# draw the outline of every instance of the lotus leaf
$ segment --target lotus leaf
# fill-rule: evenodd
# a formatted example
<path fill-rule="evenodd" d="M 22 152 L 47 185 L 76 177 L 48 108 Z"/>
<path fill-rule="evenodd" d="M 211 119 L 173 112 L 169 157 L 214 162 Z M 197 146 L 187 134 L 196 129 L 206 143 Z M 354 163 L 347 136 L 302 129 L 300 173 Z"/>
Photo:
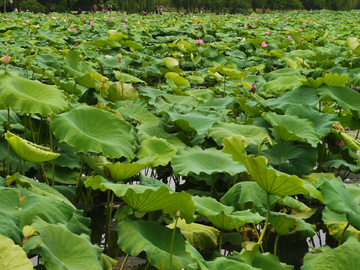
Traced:
<path fill-rule="evenodd" d="M 55 159 L 60 156 L 60 154 L 51 152 L 51 149 L 30 142 L 8 131 L 5 135 L 5 138 L 8 142 L 17 155 L 23 159 L 30 162 L 42 162 L 49 161 Z"/>
<path fill-rule="evenodd" d="M 135 149 L 133 145 L 134 139 L 130 132 L 131 126 L 110 113 L 105 111 L 90 107 L 83 104 L 69 112 L 59 115 L 53 115 L 51 123 L 51 127 L 55 136 L 60 142 L 64 141 L 73 146 L 75 150 L 84 153 L 90 152 L 101 153 L 110 158 L 117 158 L 124 156 L 128 159 L 133 159 Z"/>
<path fill-rule="evenodd" d="M 136 98 L 138 98 L 138 93 L 135 88 L 134 89 L 131 85 L 119 82 L 117 82 L 115 83 L 110 85 L 109 90 L 108 88 L 109 94 L 108 99 L 114 102 L 115 102 L 119 100 L 130 100 Z"/>
<path fill-rule="evenodd" d="M 191 195 L 185 192 L 175 193 L 163 186 L 157 187 L 152 187 L 136 185 L 115 184 L 107 181 L 102 176 L 97 176 L 95 177 L 88 177 L 86 183 L 86 187 L 92 187 L 94 190 L 99 189 L 103 191 L 110 189 L 114 192 L 116 196 L 121 197 L 134 211 L 145 212 L 149 212 L 158 210 L 162 210 L 164 214 L 168 214 L 172 217 L 176 217 L 177 210 L 180 210 L 180 217 L 186 219 L 188 223 L 194 221 L 193 215 L 195 210 Z"/>
<path fill-rule="evenodd" d="M 34 113 L 39 113 L 43 118 L 53 113 L 59 113 L 67 109 L 68 107 L 64 94 L 54 86 L 46 85 L 39 82 L 25 79 L 15 74 L 6 72 L 5 74 L 0 77 L 0 99 L 3 106 L 13 109 L 18 109 L 27 114 Z"/>
<path fill-rule="evenodd" d="M 226 270 L 238 269 L 247 270 L 259 270 L 262 268 L 256 268 L 249 265 L 245 263 L 229 259 L 225 257 L 221 257 L 217 258 L 213 261 L 207 262 L 206 264 L 209 270 L 215 270 L 219 269 Z"/>
<path fill-rule="evenodd" d="M 231 156 L 213 148 L 202 150 L 200 147 L 196 146 L 192 148 L 187 148 L 178 152 L 173 159 L 171 164 L 173 168 L 175 174 L 186 175 L 190 173 L 194 173 L 199 175 L 202 171 L 203 172 L 210 175 L 222 172 L 225 172 L 231 175 L 245 171 L 245 167 L 243 165 L 233 161 Z"/>
<path fill-rule="evenodd" d="M 0 235 L 5 236 L 11 239 L 15 242 L 16 245 L 22 245 L 22 231 L 19 227 L 20 220 L 8 214 L 1 212 L 0 213 Z"/>
<path fill-rule="evenodd" d="M 285 76 L 276 79 L 272 81 L 264 83 L 263 86 L 264 92 L 260 93 L 267 97 L 274 96 L 272 95 L 278 96 L 284 93 L 286 89 L 287 90 L 292 90 L 301 86 L 302 84 L 297 78 L 289 76 Z"/>
<path fill-rule="evenodd" d="M 0 234 L 0 268 L 4 270 L 32 270 L 33 266 L 32 262 L 28 259 L 26 254 L 20 246 L 14 244 L 14 242 L 9 238 L 5 236 Z"/>
<path fill-rule="evenodd" d="M 304 140 L 308 142 L 315 148 L 320 137 L 317 133 L 314 124 L 310 120 L 306 119 L 300 119 L 299 117 L 290 115 L 278 115 L 271 112 L 267 112 L 262 115 L 273 127 L 280 139 L 284 141 L 289 141 Z"/>
<path fill-rule="evenodd" d="M 39 252 L 41 255 L 41 263 L 46 267 L 50 269 L 68 270 L 93 269 L 103 270 L 103 269 L 100 263 L 101 251 L 100 247 L 91 244 L 89 236 L 83 234 L 79 236 L 74 234 L 65 227 L 66 226 L 60 225 L 48 224 L 37 216 L 31 225 L 41 235 L 31 237 L 25 241 L 23 248 L 27 253 L 34 249 L 41 248 Z M 68 245 L 69 242 L 73 244 Z"/>
<path fill-rule="evenodd" d="M 126 217 L 119 222 L 117 229 L 119 237 L 118 240 L 118 244 L 124 252 L 133 256 L 137 256 L 145 250 L 147 259 L 150 263 L 152 265 L 160 269 L 161 266 L 167 269 L 169 264 L 171 240 L 173 231 L 171 229 L 164 227 L 157 223 L 140 220 L 133 221 Z M 173 269 L 180 269 L 186 267 L 190 264 L 195 262 L 186 250 L 186 249 L 195 249 L 191 247 L 186 247 L 183 237 L 178 229 L 176 229 L 174 243 L 173 256 L 172 265 Z M 158 232 L 155 234 L 152 232 Z"/>
<path fill-rule="evenodd" d="M 177 73 L 173 72 L 167 72 L 165 76 L 166 79 L 169 80 L 173 81 L 175 85 L 180 86 L 190 86 L 190 85 L 189 81 L 188 81 L 182 77 Z"/>
<path fill-rule="evenodd" d="M 142 80 L 136 77 L 126 73 L 121 73 L 117 71 L 115 71 L 113 72 L 115 76 L 118 81 L 121 81 L 125 83 L 142 83 L 146 84 L 145 81 Z"/>
<path fill-rule="evenodd" d="M 177 226 L 186 239 L 196 248 L 200 248 L 201 250 L 205 250 L 206 248 L 215 247 L 217 246 L 217 239 L 220 233 L 219 231 L 212 227 L 196 223 L 187 224 L 185 220 L 178 219 Z M 167 227 L 174 229 L 175 223 L 170 223 Z"/>

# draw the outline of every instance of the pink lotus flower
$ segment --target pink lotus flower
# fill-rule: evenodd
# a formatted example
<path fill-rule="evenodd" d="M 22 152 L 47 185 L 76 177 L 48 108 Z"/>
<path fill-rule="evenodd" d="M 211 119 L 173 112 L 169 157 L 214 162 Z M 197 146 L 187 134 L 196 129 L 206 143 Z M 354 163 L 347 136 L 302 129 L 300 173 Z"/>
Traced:
<path fill-rule="evenodd" d="M 108 21 L 111 19 L 108 17 L 105 19 Z"/>
<path fill-rule="evenodd" d="M 250 92 L 255 93 L 256 93 L 256 89 L 257 87 L 254 81 L 250 90 Z"/>
<path fill-rule="evenodd" d="M 195 21 L 194 25 L 198 25 Z"/>
<path fill-rule="evenodd" d="M 67 27 L 67 24 L 65 24 L 65 27 Z"/>
<path fill-rule="evenodd" d="M 91 27 L 93 24 L 93 22 L 90 22 Z"/>
<path fill-rule="evenodd" d="M 263 48 L 266 48 L 268 46 L 264 40 L 261 44 L 262 49 Z"/>
<path fill-rule="evenodd" d="M 8 53 L 4 56 L 3 60 L 3 64 L 5 65 L 8 65 L 10 61 L 10 57 Z"/>
<path fill-rule="evenodd" d="M 126 30 L 128 27 L 127 25 L 123 25 L 123 26 Z"/>
<path fill-rule="evenodd" d="M 218 21 L 218 19 L 215 20 Z"/>
<path fill-rule="evenodd" d="M 90 21 L 93 19 L 89 18 L 89 22 Z"/>
<path fill-rule="evenodd" d="M 297 21 L 299 20 L 298 18 Z"/>
<path fill-rule="evenodd" d="M 49 16 L 45 17 L 48 19 L 49 19 Z"/>
<path fill-rule="evenodd" d="M 125 22 L 128 22 L 128 18 L 127 19 L 126 17 Z"/>
<path fill-rule="evenodd" d="M 204 44 L 204 41 L 201 39 L 195 41 L 199 44 Z"/>
<path fill-rule="evenodd" d="M 250 16 L 247 18 L 250 20 L 253 18 Z"/>
<path fill-rule="evenodd" d="M 252 25 L 253 30 L 255 27 L 255 25 Z"/>
<path fill-rule="evenodd" d="M 197 20 L 197 18 L 195 17 L 193 17 L 193 20 Z"/>
<path fill-rule="evenodd" d="M 201 23 L 197 24 L 200 26 L 201 26 Z"/>
<path fill-rule="evenodd" d="M 86 26 L 86 24 L 83 25 Z"/>
<path fill-rule="evenodd" d="M 116 17 L 111 17 L 111 20 L 114 20 L 115 18 Z"/>
<path fill-rule="evenodd" d="M 141 22 L 144 22 L 144 20 L 141 20 Z"/>
<path fill-rule="evenodd" d="M 304 25 L 304 22 L 301 24 Z"/>
<path fill-rule="evenodd" d="M 304 30 L 301 28 L 300 27 L 299 32 L 302 32 Z"/>
<path fill-rule="evenodd" d="M 123 21 L 123 18 L 121 18 L 121 21 Z"/>
<path fill-rule="evenodd" d="M 289 35 L 287 38 L 291 40 L 292 38 L 293 37 Z"/>
<path fill-rule="evenodd" d="M 22 25 L 22 22 L 19 22 L 20 25 Z"/>
<path fill-rule="evenodd" d="M 308 23 L 308 20 L 304 21 L 307 23 Z"/>
<path fill-rule="evenodd" d="M 285 25 L 282 25 L 282 28 L 285 28 Z"/>
<path fill-rule="evenodd" d="M 74 28 L 71 29 L 72 32 L 76 32 L 77 30 Z"/>
<path fill-rule="evenodd" d="M 142 27 L 142 25 L 139 26 Z"/>
<path fill-rule="evenodd" d="M 270 35 L 270 32 L 268 31 L 265 33 L 268 35 Z"/>
<path fill-rule="evenodd" d="M 249 26 L 247 25 L 246 23 L 244 26 L 245 28 Z"/>
<path fill-rule="evenodd" d="M 54 19 L 54 20 L 58 17 L 53 16 L 52 19 Z"/>
<path fill-rule="evenodd" d="M 157 20 L 158 19 L 154 19 L 155 23 Z"/>
<path fill-rule="evenodd" d="M 258 21 L 261 19 L 257 18 L 255 19 Z"/>

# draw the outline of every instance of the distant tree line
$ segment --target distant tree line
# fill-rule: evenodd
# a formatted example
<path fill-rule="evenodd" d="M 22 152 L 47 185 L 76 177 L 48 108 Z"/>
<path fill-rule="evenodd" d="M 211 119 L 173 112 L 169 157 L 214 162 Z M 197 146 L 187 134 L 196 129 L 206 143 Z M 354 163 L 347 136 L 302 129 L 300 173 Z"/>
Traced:
<path fill-rule="evenodd" d="M 356 8 L 360 8 L 360 0 L 0 0 L 0 5 L 2 9 L 5 5 L 7 11 L 11 11 L 17 8 L 24 10 L 43 12 L 47 13 L 52 11 L 63 12 L 70 10 L 76 11 L 80 8 L 85 11 L 89 11 L 94 4 L 98 5 L 100 10 L 104 7 L 114 10 L 131 13 L 141 13 L 142 11 L 153 12 L 158 7 L 162 6 L 179 12 L 190 13 L 197 13 L 201 11 L 209 11 L 213 13 L 234 13 L 247 12 L 252 9 L 253 11 L 278 10 L 299 9 L 316 10 L 320 9 L 339 10 L 350 10 Z"/>

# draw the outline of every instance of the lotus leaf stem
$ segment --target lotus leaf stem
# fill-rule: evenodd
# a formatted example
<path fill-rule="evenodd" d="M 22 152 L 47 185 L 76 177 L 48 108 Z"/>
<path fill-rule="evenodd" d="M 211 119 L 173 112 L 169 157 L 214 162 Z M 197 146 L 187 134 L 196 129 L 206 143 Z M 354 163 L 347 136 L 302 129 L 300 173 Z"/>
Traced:
<path fill-rule="evenodd" d="M 103 251 L 107 251 L 108 243 L 109 243 L 109 239 L 110 235 L 108 235 L 108 230 L 109 222 L 108 224 L 109 216 L 110 199 L 110 194 L 111 190 L 109 189 L 108 188 L 107 197 L 107 202 L 106 213 L 106 217 L 105 222 L 106 220 L 105 229 L 105 250 Z"/>
<path fill-rule="evenodd" d="M 83 158 L 82 160 L 80 170 L 78 177 L 77 183 L 76 186 L 76 192 L 77 192 L 79 184 L 83 169 Z"/>
<path fill-rule="evenodd" d="M 11 174 L 10 173 L 10 145 L 8 141 L 7 143 L 7 175 Z M 10 110 L 11 109 L 7 108 L 8 114 L 8 130 L 10 127 Z M 5 67 L 6 69 L 6 64 Z"/>
<path fill-rule="evenodd" d="M 223 232 L 221 229 L 219 237 L 219 253 L 221 253 L 223 238 Z"/>
<path fill-rule="evenodd" d="M 114 197 L 114 192 L 112 192 L 111 200 L 110 205 L 109 212 L 108 227 L 108 239 L 110 238 L 111 232 L 111 226 L 112 216 L 112 212 Z M 108 251 L 109 253 L 109 248 Z"/>
<path fill-rule="evenodd" d="M 18 173 L 20 173 L 21 167 L 21 160 L 22 162 L 21 157 L 19 157 L 19 162 Z"/>
<path fill-rule="evenodd" d="M 147 270 L 150 264 L 150 263 L 149 261 L 144 269 L 145 270 Z"/>
<path fill-rule="evenodd" d="M 275 241 L 274 248 L 274 253 L 275 257 L 277 253 L 277 248 L 279 237 L 280 239 L 280 234 L 277 234 Z"/>
<path fill-rule="evenodd" d="M 259 240 L 259 236 L 260 237 L 257 229 L 255 224 L 253 224 L 254 229 L 257 237 Z M 264 249 L 262 243 L 260 243 L 260 247 L 262 251 L 262 253 L 264 253 Z"/>
<path fill-rule="evenodd" d="M 43 173 L 44 174 L 47 185 L 50 186 L 48 179 L 43 166 L 42 162 L 40 162 L 40 163 Z"/>
<path fill-rule="evenodd" d="M 86 218 L 87 215 L 88 207 L 89 203 L 89 199 L 91 192 L 91 187 L 89 187 L 87 191 L 86 197 L 85 212 L 84 214 Z"/>
<path fill-rule="evenodd" d="M 129 254 L 127 254 L 123 261 L 122 265 L 121 266 L 120 270 L 123 270 L 127 260 L 129 256 Z"/>
<path fill-rule="evenodd" d="M 169 266 L 169 270 L 173 269 L 172 268 L 172 263 L 173 249 L 175 237 L 176 230 L 178 219 L 178 217 L 176 217 L 175 224 L 173 230 L 172 238 L 171 243 L 170 253 Z"/>
<path fill-rule="evenodd" d="M 350 224 L 351 223 L 347 223 L 347 224 L 343 231 L 342 232 L 339 242 L 339 243 L 338 247 L 339 246 L 342 244 L 343 238 L 345 234 L 345 233 L 347 230 Z"/>
<path fill-rule="evenodd" d="M 357 140 L 359 133 L 360 128 L 359 130 L 358 128 L 357 133 L 355 139 L 356 140 Z"/>
<path fill-rule="evenodd" d="M 262 245 L 261 244 L 267 229 L 269 221 L 270 215 L 270 194 L 267 194 L 267 214 L 264 227 L 259 239 L 258 244 Z"/>
<path fill-rule="evenodd" d="M 280 150 L 279 163 L 279 169 L 278 169 L 280 172 L 281 168 L 282 157 L 283 145 L 284 141 L 282 139 L 281 142 Z"/>

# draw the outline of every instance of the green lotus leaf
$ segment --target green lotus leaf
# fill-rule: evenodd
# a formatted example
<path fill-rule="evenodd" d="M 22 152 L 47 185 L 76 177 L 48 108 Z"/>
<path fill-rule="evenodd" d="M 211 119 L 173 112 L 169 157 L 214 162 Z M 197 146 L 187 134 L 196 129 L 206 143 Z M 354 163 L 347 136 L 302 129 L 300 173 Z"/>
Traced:
<path fill-rule="evenodd" d="M 360 256 L 358 249 L 360 249 L 360 242 L 354 238 L 349 238 L 345 243 L 338 247 L 333 249 L 326 249 L 324 252 L 315 254 L 307 253 L 304 258 L 304 265 L 300 268 L 303 270 L 327 269 L 340 270 L 352 270 L 357 268 L 359 264 Z"/>
<path fill-rule="evenodd" d="M 28 190 L 15 188 L 11 189 L 7 188 L 0 188 L 0 202 L 2 206 L 0 212 L 7 214 L 16 218 L 20 221 L 19 227 L 21 228 L 26 225 L 30 225 L 35 217 L 38 216 L 44 220 L 52 224 L 57 224 L 59 223 L 64 224 L 72 231 L 78 234 L 83 233 L 90 234 L 88 227 L 90 219 L 83 217 L 83 211 L 77 210 L 65 203 L 60 201 L 59 199 L 50 197 L 48 192 L 42 195 L 32 191 L 31 186 Z M 54 189 L 53 194 L 56 192 Z"/>
<path fill-rule="evenodd" d="M 147 260 L 154 266 L 158 268 L 164 267 L 168 270 L 173 230 L 154 222 L 150 222 L 143 220 L 139 220 L 133 221 L 126 217 L 118 223 L 117 231 L 119 236 L 118 241 L 119 247 L 126 253 L 132 256 L 138 256 L 140 253 L 145 251 Z M 175 233 L 172 264 L 172 269 L 178 269 L 185 268 L 190 264 L 195 262 L 186 250 L 187 249 L 195 249 L 191 247 L 186 247 L 185 241 L 178 228 Z M 154 232 L 158 232 L 155 235 Z"/>
<path fill-rule="evenodd" d="M 212 99 L 200 104 L 201 105 L 197 106 L 197 110 L 202 110 L 206 111 L 211 110 L 220 111 L 224 109 L 229 108 L 232 104 L 236 103 L 236 99 L 235 98 L 230 96 L 226 96 L 225 98 Z"/>
<path fill-rule="evenodd" d="M 193 148 L 187 148 L 178 152 L 173 159 L 171 164 L 173 168 L 175 174 L 186 175 L 190 173 L 194 173 L 199 175 L 202 172 L 210 175 L 222 172 L 225 172 L 232 175 L 245 171 L 245 167 L 243 165 L 233 161 L 231 156 L 218 150 L 214 148 L 210 148 L 203 150 L 198 146 L 194 146 Z"/>
<path fill-rule="evenodd" d="M 316 89 L 309 87 L 305 86 L 301 86 L 301 87 L 295 89 L 277 98 L 269 99 L 265 102 L 264 103 L 265 105 L 270 106 L 270 108 L 274 110 L 277 109 L 281 109 L 284 113 L 290 105 L 296 104 L 303 105 L 301 104 L 306 104 L 312 108 L 313 109 L 315 109 L 317 104 L 319 103 L 320 97 L 316 94 Z"/>
<path fill-rule="evenodd" d="M 223 139 L 223 143 L 224 147 L 222 151 L 225 153 L 231 154 L 234 161 L 242 163 L 247 154 L 245 148 L 246 148 L 245 137 L 241 135 L 234 135 L 232 136 L 226 137 Z"/>
<path fill-rule="evenodd" d="M 360 230 L 360 207 L 351 195 L 347 190 L 341 179 L 339 177 L 331 181 L 326 180 L 322 185 L 321 190 L 323 196 L 324 202 L 329 209 L 339 214 L 345 213 L 348 220 L 351 225 L 356 229 Z"/>
<path fill-rule="evenodd" d="M 288 196 L 285 197 L 276 202 L 281 205 L 285 205 L 291 208 L 297 212 L 297 213 L 304 212 L 312 212 L 312 209 L 305 204 L 298 200 L 292 197 Z"/>
<path fill-rule="evenodd" d="M 63 168 L 55 166 L 54 168 L 54 172 L 52 168 L 45 169 L 45 173 L 48 179 L 49 179 L 53 180 L 58 183 L 65 184 L 76 184 L 78 180 L 79 176 L 79 171 L 75 169 Z M 53 178 L 53 171 L 54 173 L 54 179 Z"/>
<path fill-rule="evenodd" d="M 153 159 L 153 160 L 150 164 L 151 167 L 155 167 L 160 165 L 162 166 L 166 166 L 172 159 L 175 156 L 179 149 L 174 146 L 165 140 L 160 138 L 152 137 L 148 137 L 141 142 L 141 147 L 137 155 L 138 158 L 141 159 L 148 157 Z"/>
<path fill-rule="evenodd" d="M 24 160 L 31 162 L 42 162 L 49 161 L 55 159 L 60 156 L 60 154 L 51 152 L 51 149 L 30 142 L 14 134 L 9 131 L 7 131 L 6 135 L 5 133 L 5 138 L 16 153 L 16 154 Z"/>
<path fill-rule="evenodd" d="M 108 256 L 103 253 L 101 254 L 100 263 L 102 267 L 102 270 L 111 270 L 116 266 L 118 262 L 115 260 Z"/>
<path fill-rule="evenodd" d="M 113 191 L 117 197 L 121 197 L 134 211 L 145 212 L 149 212 L 158 210 L 162 210 L 164 214 L 169 214 L 170 216 L 175 218 L 178 210 L 180 210 L 180 217 L 186 219 L 188 223 L 194 221 L 193 215 L 195 210 L 191 195 L 185 192 L 175 193 L 163 186 L 158 187 L 154 187 L 135 185 L 117 184 L 106 181 L 102 176 L 97 176 L 95 177 L 88 177 L 85 183 L 86 187 L 92 187 L 94 190 L 99 189 L 102 191 L 109 189 Z"/>
<path fill-rule="evenodd" d="M 349 46 L 353 53 L 356 53 L 354 54 L 360 55 L 360 45 L 358 41 L 358 38 L 356 37 L 349 37 L 346 41 L 347 45 Z"/>
<path fill-rule="evenodd" d="M 129 179 L 137 174 L 151 163 L 153 159 L 151 157 L 144 160 L 140 160 L 136 162 L 133 162 L 129 164 L 125 164 L 120 162 L 115 163 L 115 164 L 111 163 L 103 164 L 106 169 L 105 175 L 106 174 L 107 174 L 109 179 L 110 179 L 114 182 L 123 181 L 125 181 Z"/>
<path fill-rule="evenodd" d="M 314 123 L 307 119 L 300 119 L 299 117 L 290 115 L 278 115 L 272 112 L 262 113 L 262 115 L 273 127 L 280 139 L 284 141 L 289 141 L 304 140 L 310 143 L 313 148 L 317 147 L 317 142 L 320 137 L 317 133 L 315 128 Z"/>
<path fill-rule="evenodd" d="M 339 134 L 341 138 L 345 143 L 345 144 L 351 148 L 359 151 L 360 149 L 360 143 L 350 136 L 343 132 L 340 132 Z"/>
<path fill-rule="evenodd" d="M 325 100 L 335 100 L 338 104 L 343 110 L 349 110 L 347 109 L 359 111 L 360 109 L 360 93 L 352 89 L 345 87 L 322 85 L 320 87 L 316 89 L 317 93 L 324 98 L 322 99 Z"/>
<path fill-rule="evenodd" d="M 274 96 L 272 95 L 278 96 L 282 94 L 287 90 L 292 90 L 301 86 L 303 84 L 297 78 L 290 76 L 283 76 L 285 77 L 280 77 L 276 79 L 269 82 L 264 82 L 263 87 L 264 91 L 260 93 L 267 97 Z"/>
<path fill-rule="evenodd" d="M 184 72 L 179 68 L 179 64 L 177 60 L 173 58 L 169 57 L 167 57 L 163 59 L 163 61 L 166 67 L 173 72 L 179 73 L 180 74 Z"/>
<path fill-rule="evenodd" d="M 204 78 L 199 76 L 187 76 L 186 78 L 191 84 L 200 85 L 204 83 Z"/>
<path fill-rule="evenodd" d="M 230 80 L 243 78 L 245 77 L 244 72 L 238 70 L 233 68 L 234 67 L 230 65 L 224 66 L 226 65 L 219 65 L 218 67 L 212 68 L 209 69 L 209 73 L 213 73 L 213 74 L 218 72 L 223 75 L 229 77 Z"/>
<path fill-rule="evenodd" d="M 142 124 L 158 126 L 162 123 L 160 119 L 146 109 L 143 108 L 137 105 L 128 105 L 127 106 L 116 109 L 116 111 L 120 113 L 125 120 L 134 120 Z"/>
<path fill-rule="evenodd" d="M 221 146 L 225 137 L 229 137 L 235 135 L 239 135 L 244 136 L 244 141 L 246 145 L 253 144 L 260 146 L 265 140 L 272 143 L 272 140 L 267 129 L 262 127 L 253 126 L 247 125 L 242 125 L 234 123 L 215 122 L 212 128 L 208 129 L 211 136 L 219 146 Z"/>
<path fill-rule="evenodd" d="M 178 219 L 177 226 L 186 239 L 196 248 L 203 250 L 217 246 L 217 239 L 220 233 L 218 230 L 212 227 L 196 223 L 187 224 L 185 220 Z M 167 227 L 173 229 L 176 223 L 171 223 Z"/>
<path fill-rule="evenodd" d="M 238 211 L 234 212 L 234 208 L 222 204 L 218 202 L 214 199 L 209 197 L 204 197 L 194 196 L 193 199 L 195 203 L 195 210 L 202 215 L 207 217 L 213 224 L 217 228 L 221 230 L 231 230 L 244 225 L 247 223 L 252 223 L 257 224 L 264 220 L 258 213 L 254 214 L 249 210 L 243 211 Z"/>
<path fill-rule="evenodd" d="M 123 44 L 134 50 L 142 50 L 143 48 L 143 46 L 138 43 L 134 41 L 128 40 L 130 41 L 123 41 L 122 44 Z"/>
<path fill-rule="evenodd" d="M 22 239 L 23 235 L 22 231 L 19 227 L 20 220 L 8 214 L 4 213 L 0 211 L 0 235 L 5 236 L 11 239 L 18 245 L 22 245 Z"/>
<path fill-rule="evenodd" d="M 339 119 L 336 114 L 320 113 L 312 109 L 309 105 L 305 104 L 298 105 L 294 104 L 289 106 L 286 110 L 286 114 L 290 115 L 297 116 L 302 119 L 308 119 L 312 121 L 314 123 L 317 133 L 321 135 L 321 137 L 324 137 L 328 135 L 332 129 L 334 123 L 338 123 Z"/>
<path fill-rule="evenodd" d="M 199 104 L 196 99 L 196 98 L 188 96 L 180 96 L 178 95 L 164 94 L 163 93 L 161 94 L 166 102 L 166 104 L 170 103 L 174 105 L 173 107 L 177 110 L 182 110 L 185 108 L 194 108 L 199 105 Z M 161 111 L 158 107 L 157 110 L 157 111 Z M 159 104 L 155 104 L 156 107 Z M 159 102 L 159 97 L 158 100 Z"/>
<path fill-rule="evenodd" d="M 308 78 L 307 81 L 303 81 L 303 84 L 314 88 L 318 88 L 319 87 L 323 84 L 325 84 L 329 86 L 336 86 L 345 87 L 350 77 L 344 74 L 340 76 L 341 75 L 335 74 L 331 74 L 327 73 L 324 77 L 319 77 L 315 80 L 312 78 Z"/>
<path fill-rule="evenodd" d="M 196 131 L 199 135 L 208 133 L 208 128 L 212 127 L 216 121 L 224 121 L 224 117 L 221 113 L 211 112 L 200 112 L 196 110 L 190 112 L 186 114 L 181 114 L 177 113 L 172 110 L 166 112 L 170 115 L 170 119 L 176 123 L 183 131 L 188 132 L 192 132 Z"/>
<path fill-rule="evenodd" d="M 307 145 L 296 144 L 293 142 L 284 142 L 281 150 L 281 143 L 279 143 L 269 149 L 269 151 L 262 151 L 261 154 L 266 157 L 270 160 L 268 164 L 276 168 L 279 164 L 280 152 L 281 154 L 281 171 L 291 175 L 296 175 L 299 177 L 310 174 L 316 164 L 318 156 L 318 150 Z"/>
<path fill-rule="evenodd" d="M 260 270 L 260 268 L 258 268 L 252 267 L 252 266 L 245 263 L 234 260 L 229 259 L 226 257 L 218 257 L 220 258 L 216 258 L 214 261 L 210 261 L 206 262 L 206 264 L 209 270 L 216 270 L 220 269 L 225 270 L 239 269 L 246 270 Z"/>
<path fill-rule="evenodd" d="M 329 161 L 322 163 L 321 162 L 321 167 L 322 167 L 326 170 L 330 169 L 328 168 L 333 168 L 338 169 L 342 167 L 344 167 L 355 173 L 359 173 L 360 171 L 360 167 L 357 165 L 349 163 L 344 160 L 329 160 Z"/>
<path fill-rule="evenodd" d="M 101 153 L 105 156 L 111 158 L 118 158 L 122 156 L 126 157 L 128 159 L 133 159 L 135 149 L 133 145 L 134 139 L 130 132 L 131 126 L 125 122 L 108 112 L 85 105 L 80 105 L 71 111 L 60 115 L 53 115 L 51 123 L 51 127 L 55 136 L 60 142 L 64 141 L 73 146 L 76 151 L 84 153 L 90 152 Z"/>
<path fill-rule="evenodd" d="M 278 234 L 281 235 L 287 235 L 292 232 L 298 230 L 300 224 L 299 223 L 296 219 L 290 215 L 289 215 L 282 213 L 278 213 L 275 215 L 271 215 L 270 213 L 270 222 L 273 227 Z"/>
<path fill-rule="evenodd" d="M 199 90 L 186 91 L 185 94 L 190 95 L 188 96 L 195 97 L 199 102 L 203 101 L 212 100 L 215 96 L 215 92 L 211 90 L 207 89 L 197 89 Z"/>
<path fill-rule="evenodd" d="M 106 177 L 104 169 L 104 165 L 107 163 L 109 163 L 109 161 L 106 157 L 102 156 L 85 156 L 84 154 L 83 158 L 84 162 L 89 165 L 89 167 L 98 175 L 102 175 L 100 176 Z"/>
<path fill-rule="evenodd" d="M 146 84 L 146 82 L 136 77 L 126 73 L 121 73 L 118 71 L 113 71 L 114 74 L 117 80 L 121 82 L 121 81 L 125 83 L 141 83 Z"/>
<path fill-rule="evenodd" d="M 32 250 L 36 249 L 39 254 L 41 254 L 41 262 L 47 269 L 74 270 L 103 269 L 100 263 L 100 259 L 102 251 L 100 247 L 91 244 L 90 237 L 84 234 L 80 235 L 81 236 L 74 234 L 63 225 L 48 224 L 37 216 L 31 226 L 41 235 L 37 236 L 33 236 L 25 241 L 23 248 L 28 254 Z"/>
<path fill-rule="evenodd" d="M 316 52 L 315 52 L 311 50 L 294 50 L 290 52 L 289 55 L 293 57 L 297 57 L 305 59 L 308 59 L 313 57 L 317 55 Z"/>
<path fill-rule="evenodd" d="M 189 81 L 188 81 L 182 77 L 177 73 L 173 72 L 169 72 L 165 74 L 165 78 L 168 80 L 172 80 L 173 81 L 175 85 L 180 86 L 190 86 L 190 85 Z"/>
<path fill-rule="evenodd" d="M 229 189 L 226 194 L 222 197 L 220 201 L 225 205 L 234 207 L 235 210 L 243 210 L 250 209 L 254 210 L 260 208 L 267 208 L 267 195 L 265 191 L 255 182 L 246 181 L 242 182 L 236 184 Z M 270 205 L 272 205 L 278 201 L 282 197 L 270 195 Z"/>
<path fill-rule="evenodd" d="M 130 100 L 135 98 L 139 98 L 138 93 L 135 88 L 134 88 L 129 84 L 118 82 L 115 83 L 110 85 L 110 87 L 108 89 L 109 93 L 108 98 L 110 101 L 115 102 L 119 100 Z"/>
<path fill-rule="evenodd" d="M 33 266 L 32 262 L 28 259 L 26 254 L 22 248 L 18 245 L 17 245 L 9 238 L 5 236 L 0 234 L 0 268 L 4 270 L 32 270 Z"/>
<path fill-rule="evenodd" d="M 119 64 L 118 59 L 117 57 L 107 58 L 100 57 L 96 58 L 103 67 L 105 67 L 115 69 L 119 69 L 119 66 L 120 62 Z"/>
<path fill-rule="evenodd" d="M 53 113 L 59 113 L 67 109 L 68 107 L 64 94 L 54 86 L 46 85 L 36 81 L 28 80 L 12 73 L 7 72 L 0 77 L 0 99 L 3 106 L 13 109 L 18 109 L 27 114 L 34 113 L 39 113 L 43 118 Z"/>

